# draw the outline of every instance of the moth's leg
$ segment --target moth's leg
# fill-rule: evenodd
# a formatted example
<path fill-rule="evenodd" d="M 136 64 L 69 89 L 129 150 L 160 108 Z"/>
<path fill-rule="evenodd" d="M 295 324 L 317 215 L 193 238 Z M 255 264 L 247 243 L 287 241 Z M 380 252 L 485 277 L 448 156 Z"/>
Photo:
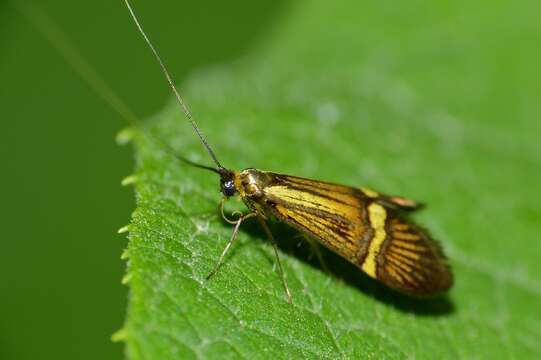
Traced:
<path fill-rule="evenodd" d="M 316 241 L 310 237 L 308 236 L 304 236 L 303 234 L 303 239 L 309 244 L 313 252 L 316 256 L 324 272 L 330 275 L 332 274 L 328 267 L 321 251 L 321 245 Z"/>
<path fill-rule="evenodd" d="M 268 226 L 265 221 L 265 219 L 258 215 L 258 219 L 264 230 L 266 234 L 273 246 L 274 251 L 281 278 L 283 284 L 284 290 L 288 299 L 288 302 L 291 303 L 292 302 L 292 298 L 286 279 L 285 274 L 282 267 L 278 251 L 277 244 Z"/>
<path fill-rule="evenodd" d="M 221 254 L 217 262 L 211 272 L 207 275 L 206 280 L 210 279 L 217 271 L 222 264 L 225 256 L 232 244 L 236 238 L 239 229 L 242 222 L 247 219 L 256 215 L 256 213 L 247 213 L 249 214 L 239 216 L 239 219 L 234 222 L 235 226 L 229 241 L 228 241 Z"/>
<path fill-rule="evenodd" d="M 223 197 L 220 203 L 220 210 L 222 218 L 227 222 L 233 225 L 236 225 L 238 221 L 239 220 L 243 217 L 243 214 L 239 211 L 234 211 L 232 215 L 238 214 L 239 215 L 239 219 L 236 220 L 232 220 L 228 218 L 225 214 L 224 210 L 225 202 L 229 199 L 225 197 Z"/>

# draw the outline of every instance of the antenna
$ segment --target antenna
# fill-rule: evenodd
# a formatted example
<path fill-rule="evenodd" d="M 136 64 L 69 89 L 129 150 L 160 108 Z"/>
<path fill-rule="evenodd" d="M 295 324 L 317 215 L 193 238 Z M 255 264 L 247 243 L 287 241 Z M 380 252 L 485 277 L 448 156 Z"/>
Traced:
<path fill-rule="evenodd" d="M 176 88 L 172 79 L 167 69 L 158 53 L 151 42 L 143 29 L 128 0 L 124 0 L 132 18 L 145 41 L 155 57 L 163 72 L 169 85 L 171 88 L 183 112 L 199 138 L 207 150 L 212 159 L 218 167 L 218 172 L 225 170 L 225 169 L 220 163 L 210 146 L 204 138 L 202 133 L 194 120 L 192 115 Z"/>
<path fill-rule="evenodd" d="M 44 11 L 36 5 L 30 2 L 11 1 L 11 5 L 23 15 L 38 31 L 59 53 L 64 59 L 91 88 L 120 115 L 122 119 L 135 128 L 141 128 L 144 134 L 151 138 L 155 143 L 161 146 L 164 150 L 176 159 L 192 166 L 212 171 L 220 174 L 219 170 L 212 167 L 196 163 L 180 155 L 170 146 L 144 129 L 142 123 L 126 104 L 97 72 L 81 55 L 71 43 L 64 32 L 50 19 Z"/>

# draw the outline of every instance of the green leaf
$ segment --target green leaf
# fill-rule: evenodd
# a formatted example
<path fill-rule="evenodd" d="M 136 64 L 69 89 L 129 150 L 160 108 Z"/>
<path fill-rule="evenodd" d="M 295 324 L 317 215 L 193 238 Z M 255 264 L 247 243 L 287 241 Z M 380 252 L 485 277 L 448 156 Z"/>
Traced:
<path fill-rule="evenodd" d="M 539 3 L 512 5 L 505 2 L 460 3 L 389 2 L 363 3 L 351 0 L 347 2 L 312 1 L 294 5 L 251 54 L 238 62 L 197 72 L 180 87 L 196 118 L 223 165 L 236 169 L 250 167 L 366 187 L 427 202 L 427 209 L 415 217 L 440 240 L 453 266 L 457 283 L 447 297 L 424 301 L 409 299 L 390 291 L 331 254 L 325 254 L 333 275 L 323 272 L 305 247 L 297 248 L 300 238 L 283 224 L 271 225 L 281 245 L 281 256 L 293 296 L 293 304 L 287 303 L 274 262 L 273 249 L 256 223 L 244 226 L 220 270 L 210 281 L 205 280 L 230 235 L 232 228 L 222 220 L 216 208 L 220 199 L 217 175 L 182 165 L 146 137 L 136 135 L 137 167 L 133 180 L 136 184 L 137 206 L 130 226 L 127 279 L 132 293 L 125 327 L 115 339 L 125 339 L 131 359 L 199 358 L 540 358 L 541 243 L 539 237 L 541 187 L 540 104 L 538 100 L 541 62 Z M 211 162 L 173 101 L 152 121 L 152 131 L 192 160 Z"/>

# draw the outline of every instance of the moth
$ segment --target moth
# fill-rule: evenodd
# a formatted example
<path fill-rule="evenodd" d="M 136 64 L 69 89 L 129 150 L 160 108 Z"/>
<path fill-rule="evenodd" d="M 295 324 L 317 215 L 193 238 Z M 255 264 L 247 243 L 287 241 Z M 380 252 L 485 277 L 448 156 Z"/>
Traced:
<path fill-rule="evenodd" d="M 128 0 L 124 0 L 134 22 L 159 64 L 182 110 L 216 166 L 212 167 L 196 163 L 179 155 L 169 146 L 150 134 L 145 133 L 177 159 L 190 165 L 214 172 L 219 175 L 221 192 L 223 196 L 220 207 L 223 218 L 234 226 L 231 236 L 214 267 L 207 278 L 215 274 L 235 239 L 242 223 L 251 217 L 258 220 L 273 246 L 286 297 L 291 301 L 291 294 L 282 268 L 276 243 L 267 224 L 268 219 L 274 218 L 295 228 L 303 234 L 323 245 L 348 261 L 371 277 L 400 292 L 415 296 L 428 296 L 444 292 L 453 285 L 453 275 L 442 250 L 426 231 L 409 220 L 409 214 L 421 207 L 419 203 L 403 197 L 385 195 L 366 188 L 353 187 L 250 168 L 240 171 L 234 171 L 222 166 L 194 120 L 191 113 L 177 90 L 167 69 L 139 22 Z M 26 2 L 13 4 L 44 35 L 81 77 L 131 125 L 141 127 L 137 118 L 92 67 L 82 57 L 68 41 L 66 36 L 36 7 Z M 249 211 L 233 220 L 224 215 L 224 202 L 234 196 L 240 196 Z"/>
<path fill-rule="evenodd" d="M 181 157 L 184 162 L 219 174 L 221 194 L 222 192 L 221 212 L 225 220 L 234 225 L 232 234 L 208 278 L 215 274 L 235 239 L 241 224 L 249 218 L 256 218 L 259 222 L 273 245 L 284 289 L 289 301 L 291 296 L 279 258 L 275 240 L 266 222 L 272 218 L 278 219 L 318 242 L 345 259 L 373 278 L 398 291 L 412 296 L 427 296 L 445 292 L 453 285 L 453 276 L 445 256 L 440 247 L 425 230 L 409 220 L 409 214 L 421 207 L 419 203 L 403 197 L 386 195 L 364 188 L 353 187 L 250 168 L 240 171 L 234 171 L 222 166 L 194 120 L 191 113 L 177 90 L 167 69 L 142 27 L 129 2 L 125 0 L 126 5 L 137 27 L 159 64 L 182 110 L 216 166 L 212 167 L 198 164 Z M 223 209 L 225 201 L 234 196 L 240 196 L 249 211 L 233 220 L 225 216 Z"/>

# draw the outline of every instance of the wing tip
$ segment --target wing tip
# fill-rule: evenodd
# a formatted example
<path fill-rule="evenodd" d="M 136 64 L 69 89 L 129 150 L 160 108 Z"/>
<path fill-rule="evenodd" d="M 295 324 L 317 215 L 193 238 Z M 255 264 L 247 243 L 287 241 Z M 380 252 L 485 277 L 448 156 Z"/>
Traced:
<path fill-rule="evenodd" d="M 454 285 L 454 276 L 448 260 L 439 243 L 431 238 L 426 231 L 409 221 L 404 221 L 401 217 L 392 216 L 387 223 L 387 238 L 381 249 L 378 264 L 377 278 L 392 288 L 408 295 L 420 297 L 432 297 L 446 292 Z"/>

